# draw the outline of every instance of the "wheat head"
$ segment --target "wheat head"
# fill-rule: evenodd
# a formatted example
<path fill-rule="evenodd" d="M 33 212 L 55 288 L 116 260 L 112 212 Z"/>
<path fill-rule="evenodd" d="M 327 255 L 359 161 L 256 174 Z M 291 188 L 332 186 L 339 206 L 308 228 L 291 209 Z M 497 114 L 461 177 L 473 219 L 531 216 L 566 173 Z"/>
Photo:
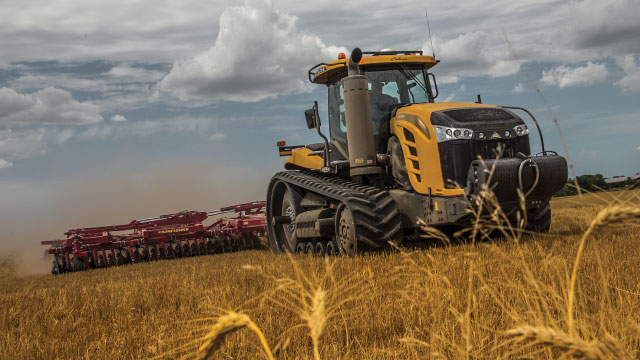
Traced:
<path fill-rule="evenodd" d="M 273 360 L 273 356 L 271 351 L 262 332 L 252 320 L 246 315 L 230 311 L 226 314 L 217 318 L 217 322 L 213 325 L 208 333 L 202 338 L 203 342 L 199 348 L 196 358 L 198 360 L 210 359 L 223 343 L 225 336 L 244 327 L 246 327 L 257 334 L 269 360 Z"/>

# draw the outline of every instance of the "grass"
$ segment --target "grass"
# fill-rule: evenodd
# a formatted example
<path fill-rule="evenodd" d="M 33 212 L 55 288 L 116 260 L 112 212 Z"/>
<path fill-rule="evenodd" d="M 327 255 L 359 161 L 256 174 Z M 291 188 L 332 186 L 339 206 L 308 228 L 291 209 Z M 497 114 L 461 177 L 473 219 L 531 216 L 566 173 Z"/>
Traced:
<path fill-rule="evenodd" d="M 553 199 L 552 233 L 470 244 L 437 246 L 415 250 L 326 259 L 272 254 L 266 251 L 253 251 L 149 263 L 56 276 L 16 274 L 9 260 L 0 265 L 0 358 L 20 359 L 61 358 L 236 358 L 319 359 L 361 358 L 366 359 L 425 358 L 462 359 L 493 358 L 640 358 L 640 232 L 636 224 L 640 192 L 629 191 Z"/>

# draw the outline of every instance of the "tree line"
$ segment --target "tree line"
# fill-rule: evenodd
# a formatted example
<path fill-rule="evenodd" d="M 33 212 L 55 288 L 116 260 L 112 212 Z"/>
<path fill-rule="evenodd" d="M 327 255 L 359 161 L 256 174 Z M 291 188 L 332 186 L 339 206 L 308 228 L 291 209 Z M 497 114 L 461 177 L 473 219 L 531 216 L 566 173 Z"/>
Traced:
<path fill-rule="evenodd" d="M 640 179 L 633 180 L 629 178 L 622 183 L 618 183 L 614 185 L 608 184 L 602 174 L 587 174 L 585 175 L 577 176 L 577 181 L 580 188 L 588 192 L 593 192 L 604 191 L 614 189 L 635 189 L 640 188 Z M 555 196 L 568 196 L 577 194 L 577 190 L 575 186 L 575 181 L 570 177 L 568 181 L 564 186 Z"/>

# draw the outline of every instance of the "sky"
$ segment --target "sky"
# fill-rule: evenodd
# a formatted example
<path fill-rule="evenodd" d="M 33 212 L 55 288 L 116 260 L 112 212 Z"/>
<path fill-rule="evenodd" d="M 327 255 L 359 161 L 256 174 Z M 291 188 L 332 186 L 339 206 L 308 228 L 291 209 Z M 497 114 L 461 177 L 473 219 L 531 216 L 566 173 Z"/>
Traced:
<path fill-rule="evenodd" d="M 338 54 L 359 47 L 365 50 L 422 50 L 442 61 L 433 70 L 439 82 L 439 101 L 474 101 L 479 93 L 486 104 L 525 106 L 535 114 L 543 128 L 546 147 L 566 156 L 553 118 L 557 119 L 577 174 L 632 175 L 640 170 L 640 0 L 408 1 L 379 2 L 318 0 L 311 3 L 287 0 L 206 1 L 198 0 L 115 0 L 107 2 L 70 0 L 0 0 L 0 183 L 0 245 L 0 255 L 28 248 L 41 255 L 38 240 L 60 237 L 67 228 L 115 223 L 186 209 L 208 210 L 240 202 L 264 198 L 269 177 L 283 167 L 275 143 L 301 144 L 321 141 L 314 132 L 306 129 L 303 112 L 318 100 L 326 122 L 327 89 L 307 81 L 307 70 L 315 64 L 336 59 Z M 538 140 L 532 135 L 533 151 L 540 151 Z M 425 7 L 429 14 L 431 38 L 426 24 Z"/>

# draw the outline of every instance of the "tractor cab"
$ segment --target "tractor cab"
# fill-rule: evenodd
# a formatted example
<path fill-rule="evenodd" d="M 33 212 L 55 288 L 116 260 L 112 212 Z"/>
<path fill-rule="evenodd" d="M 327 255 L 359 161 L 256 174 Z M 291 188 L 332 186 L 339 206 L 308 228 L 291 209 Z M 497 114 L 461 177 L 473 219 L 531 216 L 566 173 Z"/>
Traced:
<path fill-rule="evenodd" d="M 437 86 L 434 75 L 427 71 L 438 62 L 432 56 L 423 56 L 421 51 L 382 51 L 380 52 L 363 52 L 363 56 L 359 64 L 362 74 L 367 76 L 370 101 L 370 106 L 375 145 L 380 152 L 384 152 L 388 136 L 390 117 L 393 111 L 401 107 L 419 103 L 433 103 L 437 95 Z M 347 133 L 344 104 L 344 91 L 341 79 L 347 76 L 347 61 L 341 52 L 338 60 L 328 63 L 320 63 L 309 70 L 309 80 L 314 83 L 327 85 L 328 89 L 328 110 L 330 134 L 332 142 L 336 142 L 341 149 L 347 149 Z"/>

